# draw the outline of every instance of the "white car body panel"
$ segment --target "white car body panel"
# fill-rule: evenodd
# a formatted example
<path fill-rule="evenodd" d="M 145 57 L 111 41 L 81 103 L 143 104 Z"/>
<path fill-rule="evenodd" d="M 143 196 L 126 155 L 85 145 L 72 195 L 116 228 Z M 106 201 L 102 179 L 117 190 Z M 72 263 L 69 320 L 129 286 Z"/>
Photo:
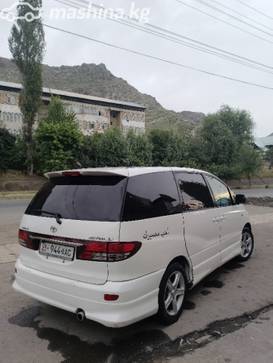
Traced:
<path fill-rule="evenodd" d="M 75 259 L 66 261 L 52 257 L 47 257 L 34 250 L 22 247 L 16 265 L 16 278 L 13 285 L 16 290 L 43 302 L 75 313 L 77 309 L 83 309 L 87 318 L 111 327 L 125 326 L 156 313 L 158 309 L 158 294 L 160 282 L 167 267 L 175 258 L 183 257 L 187 261 L 189 272 L 189 285 L 194 286 L 204 277 L 227 261 L 240 254 L 240 246 L 242 230 L 249 221 L 244 205 L 231 205 L 233 206 L 211 208 L 133 221 L 104 222 L 63 219 L 61 226 L 53 217 L 43 217 L 25 214 L 22 219 L 20 229 L 55 239 L 62 238 L 90 241 L 119 241 L 123 242 L 138 241 L 142 244 L 140 249 L 131 257 L 122 261 L 114 262 L 88 261 Z M 203 173 L 202 171 L 188 168 L 104 168 L 75 170 L 82 175 L 120 175 L 128 178 L 138 175 L 169 171 L 180 171 L 192 173 Z M 120 296 L 117 301 L 104 301 L 104 294 L 116 294 Z M 50 178 L 57 177 L 62 175 L 61 171 L 46 174 Z"/>
<path fill-rule="evenodd" d="M 40 301 L 74 313 L 78 307 L 84 310 L 87 318 L 98 322 L 109 327 L 121 327 L 126 326 L 144 318 L 157 313 L 158 287 L 164 271 L 158 271 L 134 280 L 119 282 L 108 282 L 103 285 L 98 285 L 81 282 L 38 271 L 34 269 L 24 266 L 19 258 L 16 263 L 17 276 L 13 286 L 15 290 L 30 296 Z M 105 293 L 119 294 L 121 297 L 118 302 L 106 302 L 102 299 Z"/>
<path fill-rule="evenodd" d="M 246 211 L 244 206 L 240 205 L 234 205 L 228 207 L 218 208 L 219 212 L 219 218 L 220 240 L 221 262 L 222 264 L 228 261 L 234 257 L 240 254 L 241 246 L 241 238 L 243 226 L 244 226 L 249 222 L 248 215 Z"/>
<path fill-rule="evenodd" d="M 120 233 L 121 241 L 142 241 L 142 246 L 138 253 L 127 260 L 122 261 L 118 263 L 108 263 L 110 281 L 123 281 L 126 275 L 126 279 L 132 279 L 157 271 L 161 270 L 163 266 L 167 266 L 169 262 L 179 255 L 183 256 L 187 256 L 187 252 L 183 235 L 183 220 L 181 214 L 177 214 L 173 215 L 129 222 L 121 222 L 121 228 Z"/>
<path fill-rule="evenodd" d="M 219 229 L 217 223 L 213 221 L 218 215 L 217 207 L 208 212 L 208 209 L 184 213 L 185 239 L 189 255 L 191 259 L 193 268 L 194 285 L 210 272 L 218 267 L 221 261 L 219 243 Z"/>
<path fill-rule="evenodd" d="M 63 219 L 62 224 L 57 224 L 55 218 L 41 217 L 33 216 L 24 214 L 20 228 L 26 230 L 43 235 L 53 235 L 50 230 L 51 226 L 55 227 L 57 231 L 52 237 L 58 241 L 58 237 L 63 237 L 87 240 L 91 240 L 97 237 L 106 238 L 115 241 L 119 241 L 119 234 L 120 222 L 101 222 L 70 220 Z M 20 254 L 22 263 L 26 266 L 42 272 L 49 272 L 54 275 L 74 279 L 77 281 L 87 282 L 97 284 L 103 284 L 107 281 L 108 275 L 108 271 L 107 264 L 95 261 L 86 261 L 74 259 L 73 261 L 65 261 L 52 257 L 47 257 L 39 253 L 39 251 L 35 251 L 21 247 L 21 252 Z"/>

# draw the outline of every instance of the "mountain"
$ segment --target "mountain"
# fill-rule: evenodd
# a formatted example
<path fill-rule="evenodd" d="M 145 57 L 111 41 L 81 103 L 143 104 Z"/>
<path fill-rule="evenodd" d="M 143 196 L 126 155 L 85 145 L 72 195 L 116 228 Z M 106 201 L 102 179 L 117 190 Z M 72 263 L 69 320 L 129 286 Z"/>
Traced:
<path fill-rule="evenodd" d="M 192 127 L 201 122 L 205 115 L 202 113 L 187 111 L 177 112 L 166 109 L 160 105 L 154 97 L 140 92 L 126 81 L 121 78 L 116 77 L 108 70 L 104 64 L 84 64 L 77 66 L 62 66 L 58 67 L 45 65 L 43 67 L 43 85 L 46 87 L 86 94 L 95 96 L 134 102 L 147 106 L 146 115 L 147 128 L 156 128 L 182 130 L 187 126 Z M 0 57 L 0 80 L 20 83 L 20 74 L 15 65 L 10 59 Z"/>

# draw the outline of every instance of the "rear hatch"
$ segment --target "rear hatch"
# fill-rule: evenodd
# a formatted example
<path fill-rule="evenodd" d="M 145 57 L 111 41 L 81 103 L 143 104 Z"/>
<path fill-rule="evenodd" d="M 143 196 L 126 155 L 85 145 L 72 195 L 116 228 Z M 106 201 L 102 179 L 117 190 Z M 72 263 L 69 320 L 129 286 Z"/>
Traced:
<path fill-rule="evenodd" d="M 108 273 L 108 264 L 104 260 L 103 253 L 106 242 L 119 241 L 120 223 L 120 218 L 127 179 L 125 175 L 83 175 L 73 172 L 67 172 L 60 175 L 53 175 L 32 200 L 23 217 L 20 228 L 19 237 L 22 246 L 20 257 L 23 264 L 40 271 L 84 282 L 99 284 L 103 284 L 107 281 Z M 90 258 L 92 250 L 92 258 Z"/>

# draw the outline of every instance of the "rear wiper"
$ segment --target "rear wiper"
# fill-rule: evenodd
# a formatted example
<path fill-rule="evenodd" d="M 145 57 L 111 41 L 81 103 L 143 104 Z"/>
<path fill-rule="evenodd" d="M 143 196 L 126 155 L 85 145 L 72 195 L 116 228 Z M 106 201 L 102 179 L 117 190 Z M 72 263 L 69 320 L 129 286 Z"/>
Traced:
<path fill-rule="evenodd" d="M 62 218 L 61 214 L 48 211 L 41 209 L 34 209 L 33 212 L 37 212 L 43 214 L 44 214 L 55 217 L 56 221 L 58 224 L 62 224 L 61 218 Z"/>

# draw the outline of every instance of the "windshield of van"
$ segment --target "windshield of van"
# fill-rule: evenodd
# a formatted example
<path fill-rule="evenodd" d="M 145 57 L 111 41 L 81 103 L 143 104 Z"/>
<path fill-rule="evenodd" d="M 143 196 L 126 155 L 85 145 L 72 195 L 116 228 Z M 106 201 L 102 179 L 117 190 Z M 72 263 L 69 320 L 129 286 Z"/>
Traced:
<path fill-rule="evenodd" d="M 58 215 L 65 219 L 96 221 L 119 221 L 121 213 L 123 198 L 126 186 L 126 178 L 122 176 L 114 176 L 96 176 L 58 177 L 50 179 L 34 197 L 26 211 L 26 214 L 46 217 L 50 217 L 47 213 L 43 213 L 43 211 Z"/>

